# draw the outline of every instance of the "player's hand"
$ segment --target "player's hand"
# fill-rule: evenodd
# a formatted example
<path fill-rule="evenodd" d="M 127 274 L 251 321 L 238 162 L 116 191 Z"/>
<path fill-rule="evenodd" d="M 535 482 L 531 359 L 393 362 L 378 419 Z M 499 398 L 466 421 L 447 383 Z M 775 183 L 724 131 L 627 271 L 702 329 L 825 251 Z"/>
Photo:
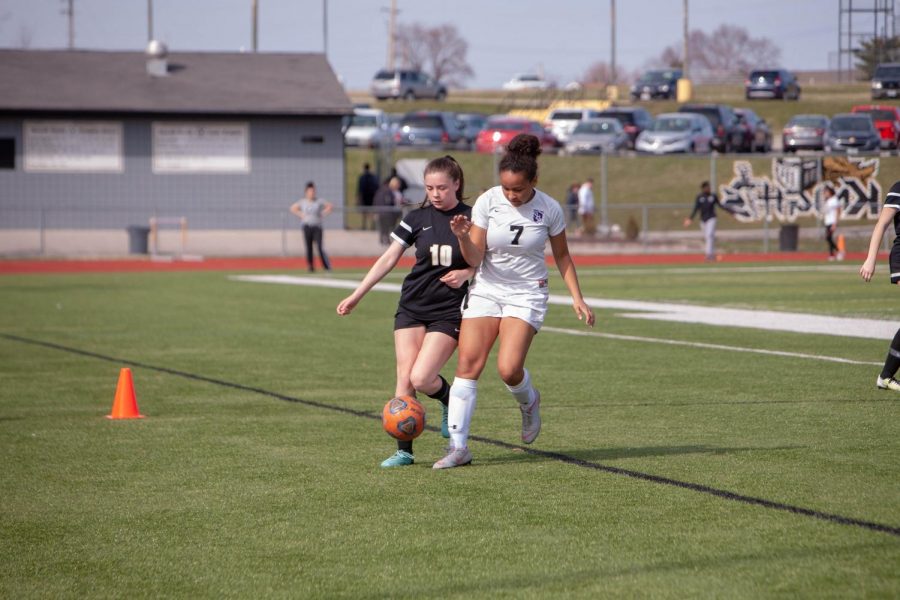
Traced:
<path fill-rule="evenodd" d="M 464 269 L 460 270 L 453 270 L 449 271 L 440 278 L 440 281 L 454 289 L 458 289 L 469 280 L 470 270 L 468 269 Z"/>
<path fill-rule="evenodd" d="M 471 220 L 462 214 L 453 216 L 450 222 L 450 227 L 452 232 L 457 238 L 461 238 L 467 236 L 471 228 L 472 224 Z"/>
<path fill-rule="evenodd" d="M 859 273 L 864 281 L 869 282 L 872 278 L 874 273 L 875 267 L 875 259 L 867 259 L 860 268 Z"/>
<path fill-rule="evenodd" d="M 687 218 L 685 218 L 683 222 L 683 226 L 686 227 L 690 226 L 691 222 L 691 219 Z"/>
<path fill-rule="evenodd" d="M 582 300 L 573 303 L 573 308 L 579 320 L 586 322 L 584 323 L 593 329 L 595 322 L 595 316 L 591 308 Z"/>
<path fill-rule="evenodd" d="M 352 296 L 349 296 L 340 302 L 337 307 L 337 314 L 343 316 L 349 315 L 358 302 L 359 301 Z"/>

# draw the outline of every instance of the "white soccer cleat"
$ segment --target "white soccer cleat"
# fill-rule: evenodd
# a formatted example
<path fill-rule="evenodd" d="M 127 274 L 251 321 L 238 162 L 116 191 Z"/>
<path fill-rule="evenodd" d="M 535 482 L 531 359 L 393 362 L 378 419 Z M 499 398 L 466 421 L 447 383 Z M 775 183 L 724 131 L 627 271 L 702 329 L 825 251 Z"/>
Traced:
<path fill-rule="evenodd" d="M 468 465 L 472 462 L 472 456 L 467 447 L 457 449 L 457 448 L 450 447 L 445 457 L 433 464 L 433 469 L 445 469 Z"/>
<path fill-rule="evenodd" d="M 896 391 L 900 391 L 900 383 L 896 379 L 892 377 L 884 379 L 878 376 L 876 381 L 876 385 L 878 389 L 890 390 Z"/>
<path fill-rule="evenodd" d="M 539 435 L 541 428 L 540 405 L 540 392 L 535 388 L 535 398 L 528 409 L 520 405 L 520 410 L 522 414 L 522 432 L 521 436 L 522 440 L 525 444 L 531 444 Z"/>

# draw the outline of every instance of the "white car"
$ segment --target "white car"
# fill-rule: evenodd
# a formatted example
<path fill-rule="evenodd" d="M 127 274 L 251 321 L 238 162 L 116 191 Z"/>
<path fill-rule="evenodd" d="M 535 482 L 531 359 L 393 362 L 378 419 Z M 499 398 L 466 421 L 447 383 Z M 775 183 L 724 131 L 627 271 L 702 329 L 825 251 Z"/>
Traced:
<path fill-rule="evenodd" d="M 379 109 L 363 109 L 357 108 L 350 119 L 344 134 L 345 146 L 356 146 L 372 148 L 378 148 L 388 139 L 390 134 L 384 112 Z"/>
<path fill-rule="evenodd" d="M 503 84 L 503 89 L 509 91 L 542 90 L 550 89 L 553 85 L 537 75 L 523 74 L 518 74 L 509 81 Z"/>
<path fill-rule="evenodd" d="M 571 108 L 561 108 L 552 110 L 544 124 L 545 128 L 549 129 L 559 142 L 565 144 L 580 121 L 584 119 L 597 118 L 602 117 L 599 111 L 593 109 Z"/>
<path fill-rule="evenodd" d="M 708 119 L 700 113 L 667 113 L 657 116 L 651 125 L 642 131 L 636 139 L 635 148 L 638 152 L 657 154 L 680 153 L 710 153 L 713 134 L 712 127 Z"/>

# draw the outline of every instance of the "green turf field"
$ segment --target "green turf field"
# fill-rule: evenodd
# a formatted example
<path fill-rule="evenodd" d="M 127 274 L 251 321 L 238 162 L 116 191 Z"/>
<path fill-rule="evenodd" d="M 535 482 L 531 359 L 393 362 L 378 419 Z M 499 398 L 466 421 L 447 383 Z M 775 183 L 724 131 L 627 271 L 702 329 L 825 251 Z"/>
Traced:
<path fill-rule="evenodd" d="M 434 472 L 445 441 L 431 430 L 416 441 L 416 466 L 387 472 L 377 466 L 393 449 L 377 418 L 393 387 L 392 317 L 396 294 L 373 291 L 347 319 L 334 315 L 342 290 L 230 281 L 225 273 L 191 273 L 3 276 L 0 287 L 0 598 L 158 597 L 411 598 L 821 598 L 900 597 L 900 396 L 873 387 L 888 341 L 629 319 L 612 310 L 599 310 L 597 333 L 716 345 L 686 346 L 644 340 L 564 335 L 555 328 L 580 328 L 569 307 L 553 306 L 529 356 L 529 366 L 543 397 L 544 432 L 527 452 L 519 443 L 519 411 L 489 366 L 483 378 L 475 417 L 472 467 Z M 900 320 L 900 307 L 880 265 L 877 282 L 864 285 L 851 265 L 781 270 L 722 264 L 710 267 L 583 267 L 581 280 L 587 296 Z M 132 370 L 143 420 L 107 421 L 121 366 Z M 848 359 L 860 364 L 732 351 L 717 346 L 781 351 Z M 436 402 L 425 399 L 430 415 L 439 415 Z M 553 292 L 565 293 L 557 276 Z"/>

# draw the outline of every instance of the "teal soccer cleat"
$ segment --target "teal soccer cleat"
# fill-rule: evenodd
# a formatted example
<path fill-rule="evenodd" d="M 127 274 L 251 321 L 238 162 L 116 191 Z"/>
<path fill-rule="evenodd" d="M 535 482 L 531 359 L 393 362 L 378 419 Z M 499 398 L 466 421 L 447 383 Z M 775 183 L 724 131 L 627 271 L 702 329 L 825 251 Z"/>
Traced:
<path fill-rule="evenodd" d="M 442 404 L 442 413 L 441 430 L 441 434 L 443 438 L 448 439 L 450 436 L 448 421 L 448 415 L 449 411 L 447 405 Z"/>
<path fill-rule="evenodd" d="M 385 460 L 381 463 L 381 468 L 388 468 L 406 466 L 414 464 L 414 456 L 408 452 L 401 450 L 397 450 L 396 453 Z"/>

